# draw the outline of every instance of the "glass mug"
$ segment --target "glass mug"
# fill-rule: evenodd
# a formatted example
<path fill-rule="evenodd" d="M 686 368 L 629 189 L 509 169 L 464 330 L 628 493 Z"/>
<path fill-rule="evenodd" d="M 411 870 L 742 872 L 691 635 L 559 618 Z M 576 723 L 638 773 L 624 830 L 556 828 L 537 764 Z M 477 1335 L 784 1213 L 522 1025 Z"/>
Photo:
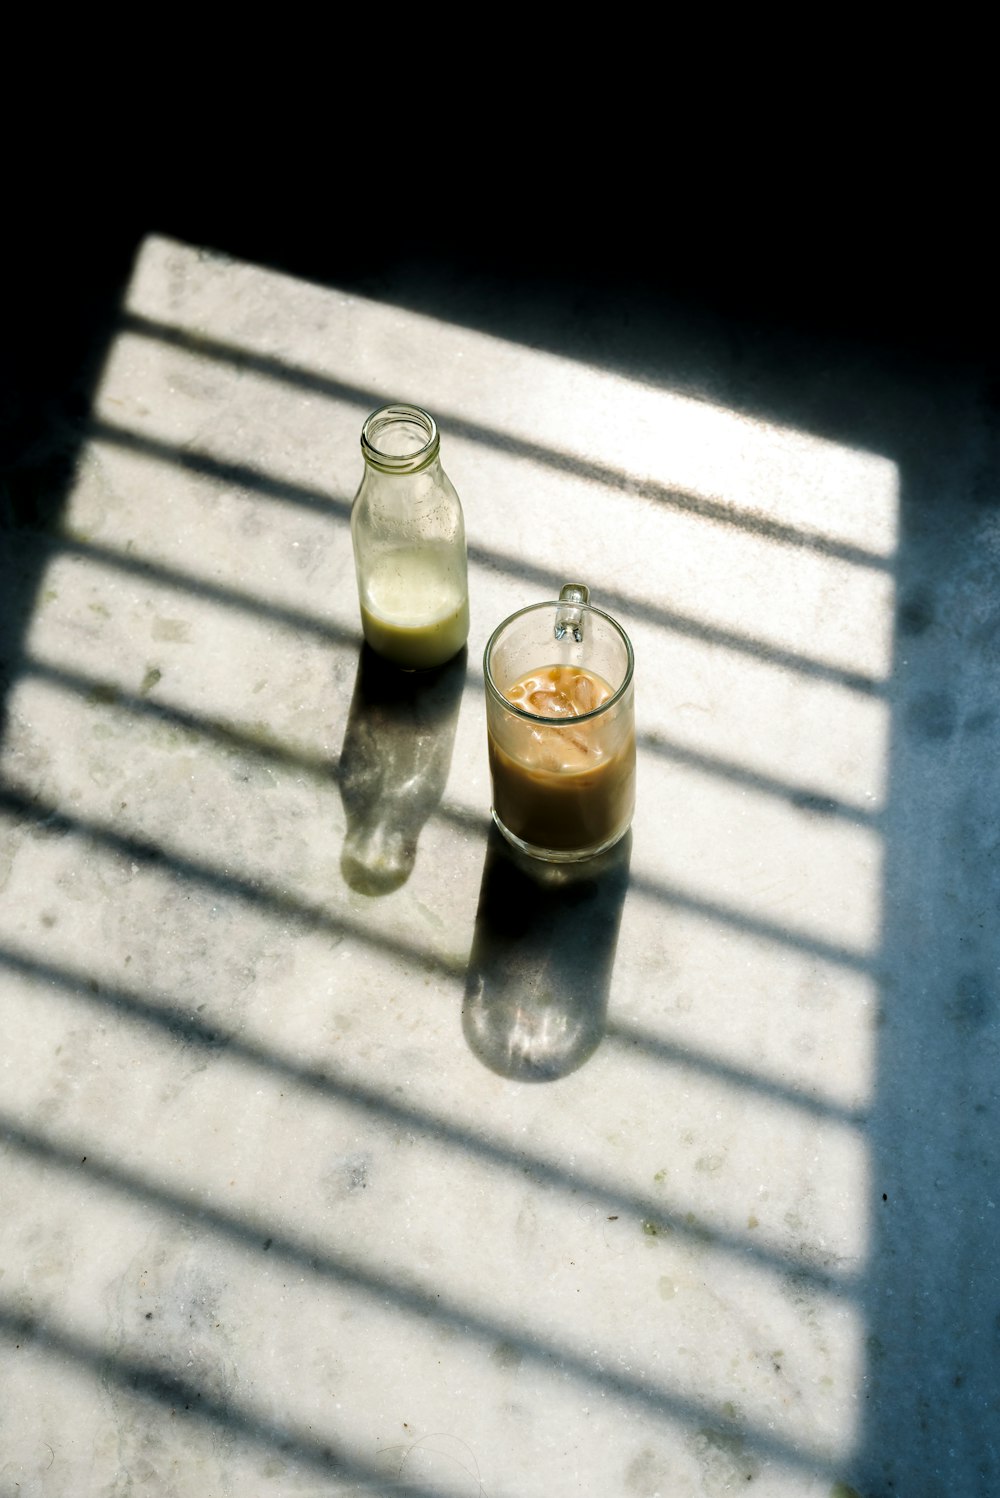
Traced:
<path fill-rule="evenodd" d="M 589 590 L 581 584 L 565 585 L 559 599 L 528 606 L 505 619 L 494 631 L 485 649 L 484 666 L 493 820 L 506 839 L 525 854 L 550 862 L 575 862 L 596 856 L 615 844 L 631 825 L 635 800 L 634 657 L 629 637 L 612 617 L 589 603 Z"/>

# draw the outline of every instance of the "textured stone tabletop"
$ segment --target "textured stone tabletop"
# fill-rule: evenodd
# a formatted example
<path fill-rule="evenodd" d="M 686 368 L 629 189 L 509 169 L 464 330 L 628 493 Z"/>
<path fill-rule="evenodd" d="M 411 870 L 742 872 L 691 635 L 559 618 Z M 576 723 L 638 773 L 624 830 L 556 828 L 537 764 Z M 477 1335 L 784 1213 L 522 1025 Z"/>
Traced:
<path fill-rule="evenodd" d="M 306 281 L 162 236 L 143 241 L 81 429 L 61 512 L 45 527 L 5 524 L 9 643 L 0 766 L 0 1495 L 4 1498 L 315 1498 L 358 1493 L 480 1498 L 830 1498 L 998 1492 L 996 1258 L 998 709 L 994 426 L 975 385 L 864 361 L 766 371 L 689 334 L 653 368 L 603 358 L 600 329 L 579 312 L 575 348 L 394 299 Z M 637 655 L 638 806 L 631 838 L 595 868 L 564 876 L 513 863 L 490 831 L 481 651 L 499 619 L 579 578 L 628 631 Z M 431 680 L 392 681 L 362 650 L 348 522 L 364 415 L 393 397 L 433 412 L 469 530 L 471 626 L 468 654 Z M 380 881 L 378 848 L 395 836 L 408 850 L 403 882 Z"/>

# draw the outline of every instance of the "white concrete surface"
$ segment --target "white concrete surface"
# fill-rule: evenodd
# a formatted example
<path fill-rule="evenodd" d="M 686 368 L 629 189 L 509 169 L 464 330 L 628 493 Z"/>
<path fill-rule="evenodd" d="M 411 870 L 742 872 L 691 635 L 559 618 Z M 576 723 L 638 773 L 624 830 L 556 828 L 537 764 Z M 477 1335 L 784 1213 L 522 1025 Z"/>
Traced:
<path fill-rule="evenodd" d="M 768 1498 L 996 1492 L 996 824 L 996 510 L 970 501 L 970 473 L 989 473 L 990 425 L 971 386 L 871 367 L 813 371 L 783 409 L 761 377 L 721 369 L 700 393 L 655 371 L 528 342 L 398 301 L 315 284 L 156 235 L 142 245 L 10 671 L 0 763 L 0 1129 L 0 1495 L 284 1498 L 396 1493 L 438 1498 L 701 1498 L 742 1491 Z M 590 879 L 533 885 L 490 837 L 481 650 L 498 620 L 573 578 L 624 623 L 636 650 L 639 800 L 631 841 Z M 445 681 L 402 699 L 359 679 L 360 631 L 348 526 L 364 415 L 390 397 L 432 410 L 469 527 L 472 624 L 468 655 Z M 415 847 L 411 875 L 389 894 L 351 887 L 340 864 L 350 815 L 404 829 Z M 862 421 L 819 419 L 835 392 L 854 394 Z"/>

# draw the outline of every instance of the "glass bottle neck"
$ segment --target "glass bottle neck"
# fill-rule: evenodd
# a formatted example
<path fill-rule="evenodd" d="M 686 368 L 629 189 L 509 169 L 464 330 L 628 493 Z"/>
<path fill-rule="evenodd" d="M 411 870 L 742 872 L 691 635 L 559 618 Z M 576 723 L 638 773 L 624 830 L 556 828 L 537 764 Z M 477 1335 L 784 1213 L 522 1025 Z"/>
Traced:
<path fill-rule="evenodd" d="M 362 429 L 361 448 L 366 466 L 386 475 L 407 475 L 420 472 L 435 463 L 439 456 L 440 440 L 436 423 L 429 413 L 416 406 L 394 403 L 379 408 L 368 417 Z"/>

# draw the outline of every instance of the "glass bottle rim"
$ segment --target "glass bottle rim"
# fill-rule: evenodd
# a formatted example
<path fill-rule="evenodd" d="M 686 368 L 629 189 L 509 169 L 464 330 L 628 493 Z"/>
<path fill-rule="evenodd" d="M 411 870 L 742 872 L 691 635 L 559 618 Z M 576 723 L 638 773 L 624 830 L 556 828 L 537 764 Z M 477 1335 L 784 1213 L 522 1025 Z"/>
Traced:
<path fill-rule="evenodd" d="M 436 421 L 430 413 L 416 405 L 400 402 L 389 402 L 373 410 L 363 423 L 360 442 L 364 459 L 367 464 L 385 473 L 411 473 L 420 471 L 431 463 L 439 454 L 440 436 Z M 380 448 L 377 439 L 386 428 L 404 422 L 419 427 L 426 433 L 426 441 L 412 452 L 401 454 L 389 453 Z"/>
<path fill-rule="evenodd" d="M 554 727 L 569 726 L 601 717 L 622 701 L 632 683 L 634 671 L 634 652 L 630 638 L 619 622 L 605 611 L 591 604 L 573 604 L 582 613 L 596 615 L 609 624 L 622 640 L 626 653 L 625 669 L 621 683 L 608 699 L 589 712 L 561 719 L 535 714 L 509 700 L 500 690 L 493 676 L 490 664 L 491 653 L 502 632 L 526 615 L 542 609 L 556 610 L 566 606 L 566 600 L 554 599 L 525 606 L 502 620 L 493 631 L 485 647 L 483 659 L 484 678 L 488 692 L 496 704 L 524 721 Z"/>

